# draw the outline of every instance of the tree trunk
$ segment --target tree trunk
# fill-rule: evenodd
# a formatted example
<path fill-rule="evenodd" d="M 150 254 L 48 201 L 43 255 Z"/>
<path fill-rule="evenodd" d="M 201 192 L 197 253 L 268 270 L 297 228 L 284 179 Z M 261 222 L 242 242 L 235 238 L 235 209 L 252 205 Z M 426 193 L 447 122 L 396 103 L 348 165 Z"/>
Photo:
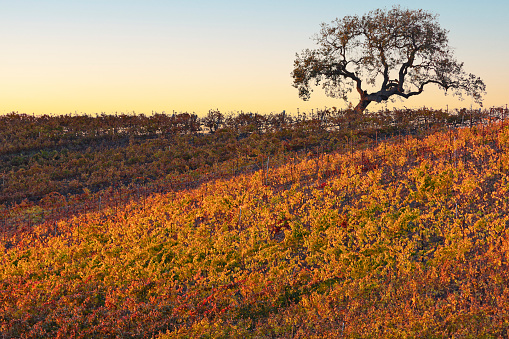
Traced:
<path fill-rule="evenodd" d="M 367 107 L 371 102 L 372 101 L 365 98 L 362 98 L 359 102 L 357 106 L 354 109 L 354 111 L 360 114 L 362 114 Z"/>

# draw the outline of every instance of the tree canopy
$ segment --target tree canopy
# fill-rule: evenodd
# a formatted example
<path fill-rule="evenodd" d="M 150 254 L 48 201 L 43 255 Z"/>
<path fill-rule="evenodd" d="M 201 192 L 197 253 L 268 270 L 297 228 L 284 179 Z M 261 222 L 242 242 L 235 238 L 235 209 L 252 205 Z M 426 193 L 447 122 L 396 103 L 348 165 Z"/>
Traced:
<path fill-rule="evenodd" d="M 297 88 L 302 99 L 308 100 L 312 91 L 312 86 L 321 84 L 327 96 L 341 98 L 347 101 L 347 95 L 355 88 L 361 98 L 354 109 L 361 114 L 371 102 L 383 102 L 392 97 L 408 98 L 422 93 L 426 85 L 434 84 L 445 91 L 460 96 L 466 94 L 473 97 L 481 105 L 486 86 L 480 78 L 464 71 L 463 64 L 455 59 L 448 42 L 448 31 L 440 27 L 436 15 L 420 9 L 416 10 L 403 9 L 396 6 L 389 10 L 381 9 L 374 10 L 362 16 L 348 16 L 333 21 L 330 25 L 322 23 L 320 32 L 313 38 L 319 47 L 315 49 L 306 49 L 296 56 L 292 76 L 294 81 L 293 86 Z"/>

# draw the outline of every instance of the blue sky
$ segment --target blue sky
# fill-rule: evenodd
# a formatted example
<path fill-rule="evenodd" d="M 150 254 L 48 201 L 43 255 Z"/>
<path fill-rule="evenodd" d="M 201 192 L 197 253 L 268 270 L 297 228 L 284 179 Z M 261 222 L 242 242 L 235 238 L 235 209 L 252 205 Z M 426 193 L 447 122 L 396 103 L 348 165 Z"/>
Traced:
<path fill-rule="evenodd" d="M 102 1 L 28 1 L 4 2 L 0 16 L 0 75 L 0 114 L 15 111 L 39 114 L 64 114 L 77 111 L 87 113 L 187 111 L 203 115 L 210 109 L 218 108 L 224 112 L 244 110 L 262 113 L 303 110 L 333 106 L 346 107 L 343 101 L 325 97 L 320 89 L 316 89 L 308 103 L 299 99 L 290 75 L 296 52 L 315 47 L 311 37 L 319 31 L 320 24 L 347 15 L 360 15 L 377 8 L 389 8 L 396 4 L 412 9 L 420 8 L 439 14 L 440 25 L 450 31 L 449 42 L 454 49 L 457 59 L 465 63 L 465 69 L 483 78 L 487 86 L 486 106 L 507 104 L 509 68 L 507 64 L 509 27 L 509 1 L 401 1 L 397 3 L 386 1 L 249 1 Z M 393 106 L 420 107 L 424 105 L 438 108 L 468 106 L 472 104 L 470 97 L 460 101 L 437 90 L 429 88 L 421 95 L 402 102 L 388 103 L 389 109 Z M 371 109 L 385 108 L 384 104 L 370 106 Z"/>

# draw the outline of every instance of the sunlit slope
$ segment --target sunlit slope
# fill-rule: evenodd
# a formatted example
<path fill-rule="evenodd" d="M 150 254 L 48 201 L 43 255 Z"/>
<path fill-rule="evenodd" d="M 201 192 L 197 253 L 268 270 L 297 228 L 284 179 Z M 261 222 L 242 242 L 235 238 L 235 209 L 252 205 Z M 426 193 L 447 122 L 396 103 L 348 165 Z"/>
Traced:
<path fill-rule="evenodd" d="M 376 149 L 297 160 L 280 168 L 210 183 L 198 189 L 150 197 L 117 210 L 111 209 L 79 216 L 57 225 L 62 234 L 52 235 L 53 225 L 42 225 L 19 246 L 2 252 L 0 306 L 1 332 L 8 337 L 96 337 L 225 338 L 229 337 L 246 338 L 283 337 L 294 338 L 381 337 L 505 337 L 509 328 L 509 129 L 495 125 L 434 134 L 423 140 L 407 139 L 390 144 L 380 144 Z"/>

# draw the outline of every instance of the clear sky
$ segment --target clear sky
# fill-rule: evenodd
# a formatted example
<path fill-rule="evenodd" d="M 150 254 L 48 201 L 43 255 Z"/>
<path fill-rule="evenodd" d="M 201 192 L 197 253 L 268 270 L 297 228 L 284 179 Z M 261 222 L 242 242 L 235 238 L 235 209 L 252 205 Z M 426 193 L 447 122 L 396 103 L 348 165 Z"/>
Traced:
<path fill-rule="evenodd" d="M 395 4 L 412 9 L 421 8 L 439 14 L 439 22 L 449 33 L 450 46 L 454 48 L 457 60 L 464 62 L 466 71 L 482 77 L 488 87 L 484 107 L 508 104 L 509 81 L 509 0 L 465 0 L 390 1 L 298 0 L 264 0 L 250 1 L 180 0 L 158 1 L 153 0 L 25 1 L 2 1 L 0 13 L 0 114 L 16 111 L 27 113 L 44 114 L 136 112 L 141 113 L 182 111 L 195 112 L 202 117 L 210 109 L 219 108 L 222 112 L 247 111 L 262 113 L 306 111 L 327 106 L 346 107 L 344 101 L 325 97 L 319 88 L 314 91 L 310 101 L 302 102 L 292 85 L 291 73 L 296 52 L 315 46 L 311 38 L 320 28 L 320 24 L 348 15 L 360 15 L 377 8 L 390 8 Z M 460 106 L 469 107 L 473 102 L 469 97 L 460 102 L 455 97 L 443 95 L 441 91 L 426 88 L 424 94 L 388 106 L 451 108 Z M 386 104 L 371 104 L 370 109 L 384 108 Z"/>

